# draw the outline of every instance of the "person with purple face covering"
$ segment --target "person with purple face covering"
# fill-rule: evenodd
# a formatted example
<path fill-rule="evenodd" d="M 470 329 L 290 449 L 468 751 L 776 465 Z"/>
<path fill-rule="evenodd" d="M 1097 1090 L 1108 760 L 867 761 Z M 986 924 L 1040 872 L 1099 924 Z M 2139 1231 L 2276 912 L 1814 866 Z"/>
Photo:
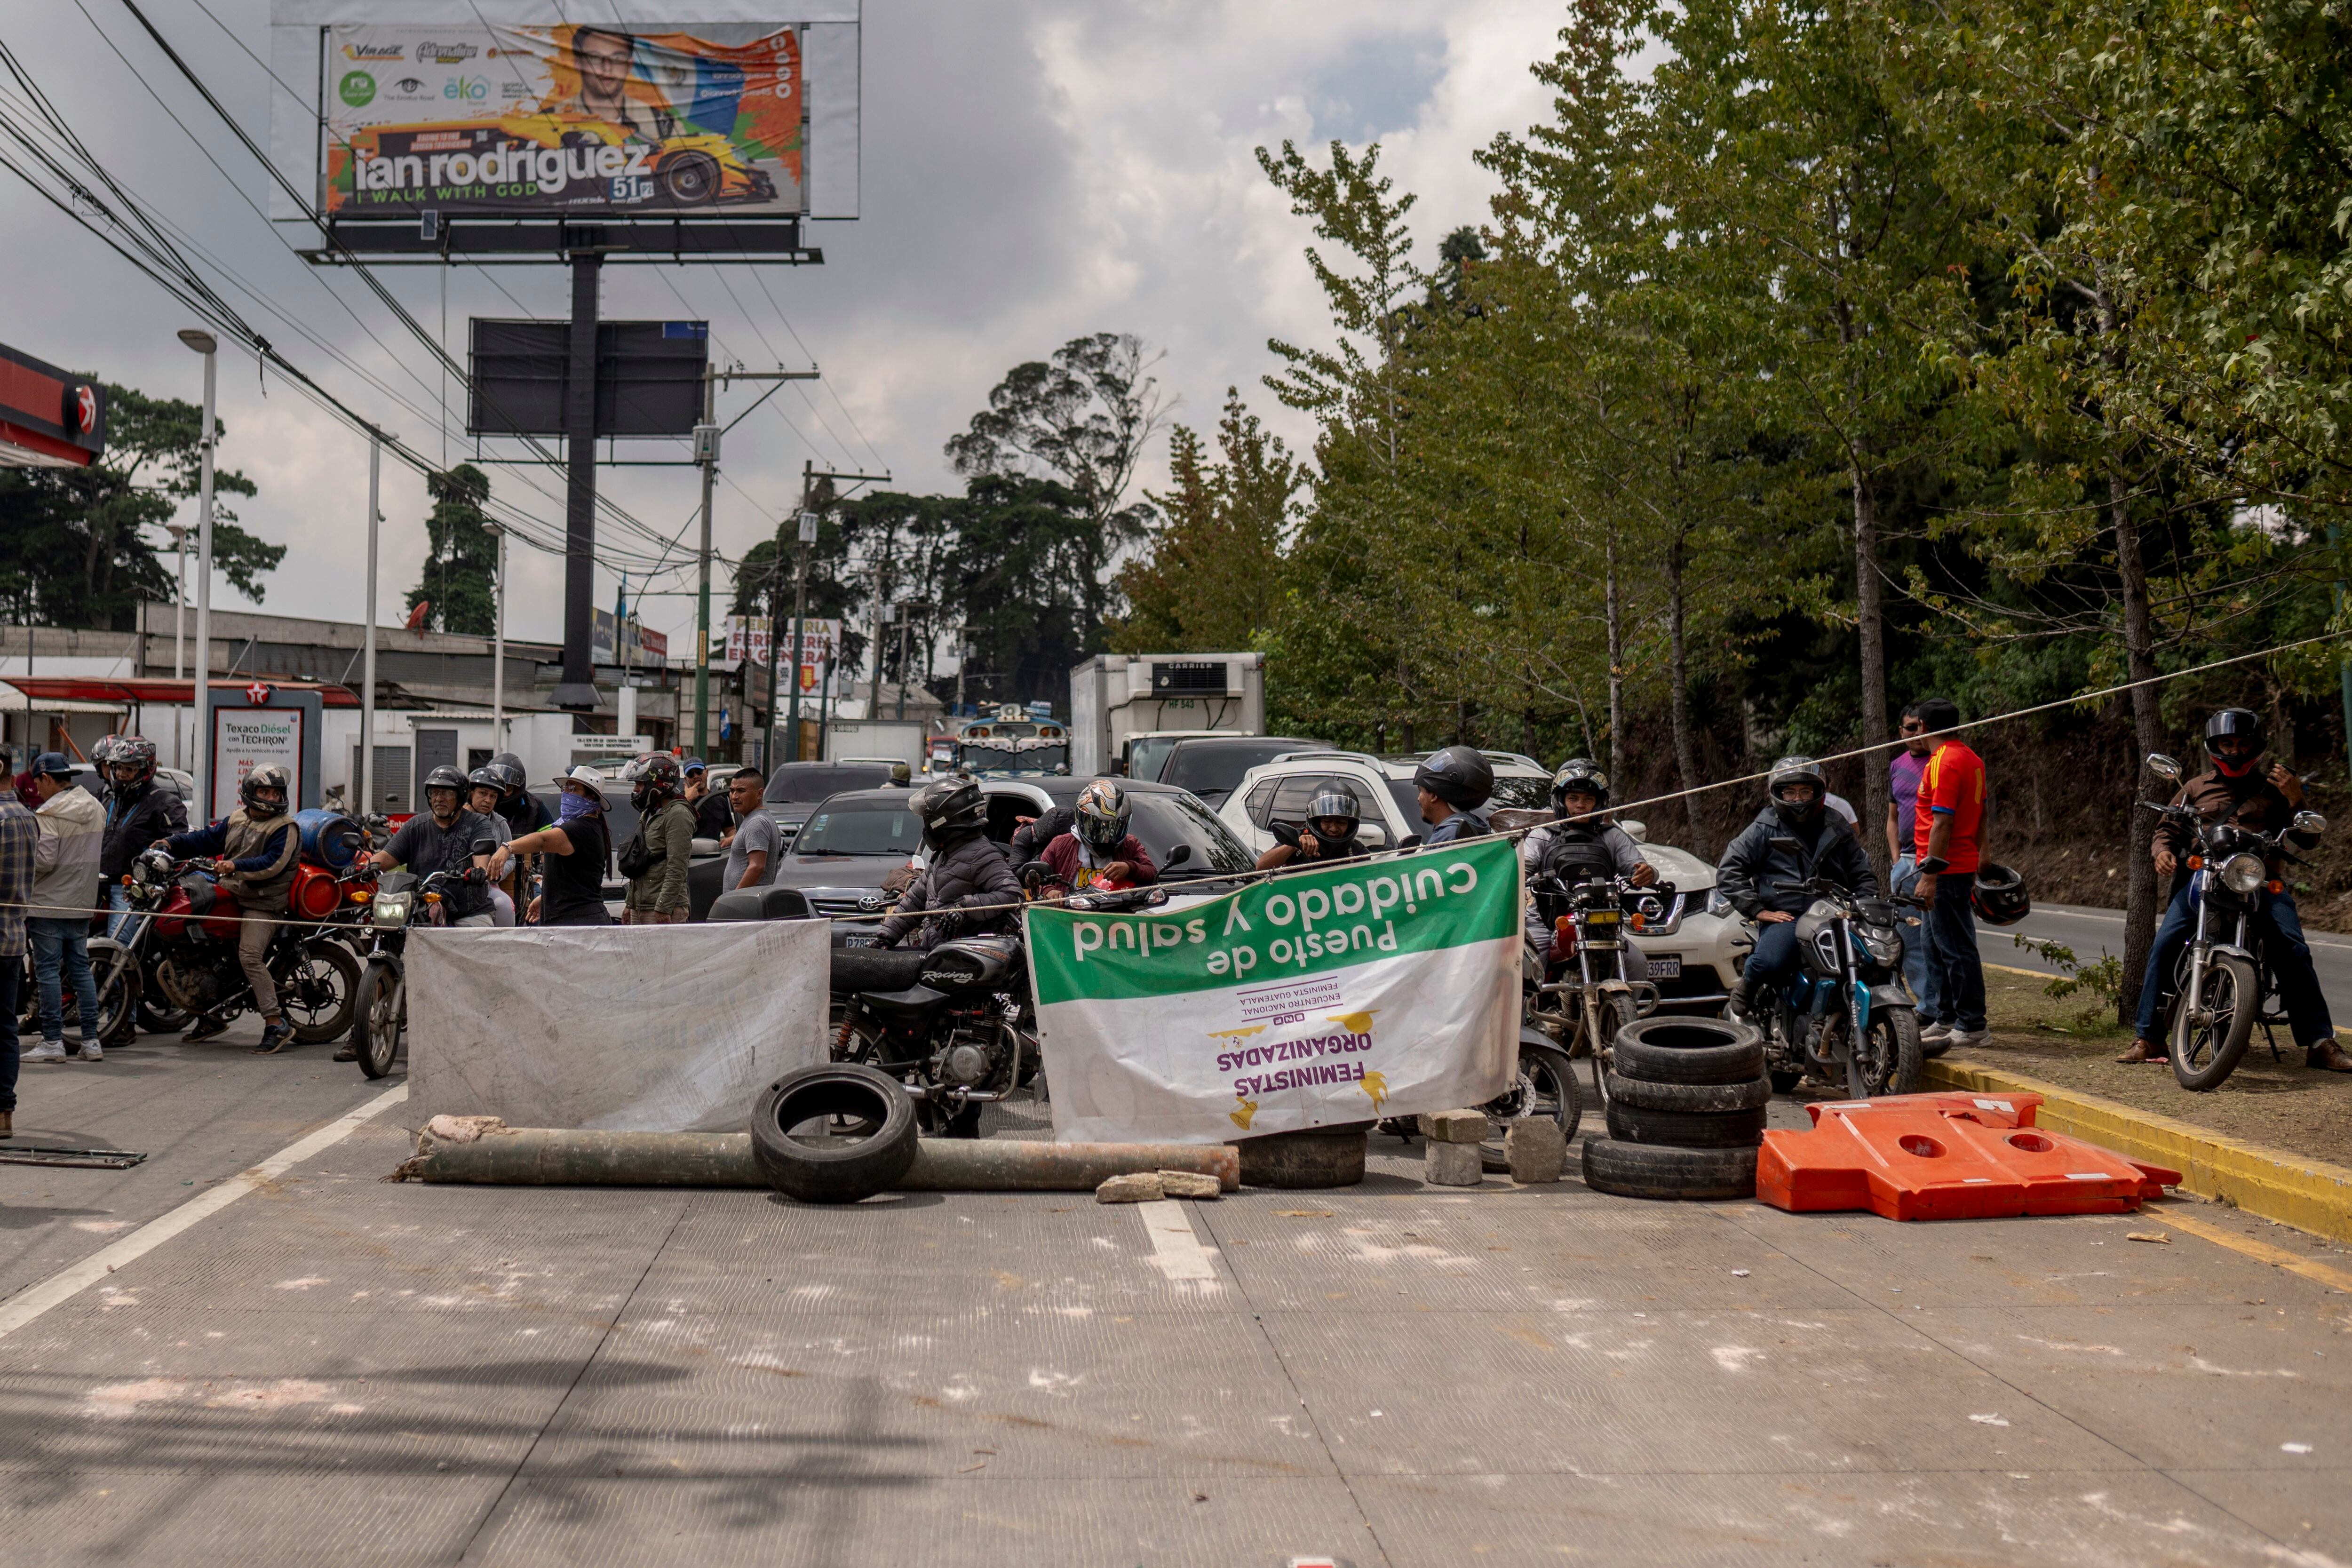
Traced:
<path fill-rule="evenodd" d="M 509 860 L 517 854 L 544 855 L 541 893 L 532 900 L 526 915 L 530 922 L 543 926 L 604 925 L 613 923 L 604 902 L 603 884 L 611 852 L 605 812 L 604 782 L 592 768 L 580 765 L 556 781 L 562 792 L 555 825 L 517 837 L 499 847 L 489 859 L 489 876 L 494 882 L 504 875 Z"/>

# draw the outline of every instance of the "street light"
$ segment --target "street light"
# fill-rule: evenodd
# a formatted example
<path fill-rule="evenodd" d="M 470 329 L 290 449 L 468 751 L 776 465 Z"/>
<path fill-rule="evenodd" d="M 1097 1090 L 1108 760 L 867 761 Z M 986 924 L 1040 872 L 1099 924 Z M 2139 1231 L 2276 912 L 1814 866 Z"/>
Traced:
<path fill-rule="evenodd" d="M 186 567 L 188 526 L 173 521 L 165 526 L 174 543 L 177 560 L 175 601 L 173 681 L 185 678 L 184 646 L 184 626 L 186 604 Z M 183 742 L 184 721 L 177 704 L 173 708 L 174 728 L 172 766 L 184 769 L 186 763 Z"/>
<path fill-rule="evenodd" d="M 200 824 L 212 821 L 212 728 L 209 694 L 210 652 L 209 624 L 209 594 L 214 546 L 215 420 L 217 341 L 211 333 L 192 327 L 177 332 L 181 342 L 204 358 L 204 386 L 201 416 L 198 574 L 194 695 L 195 753 L 195 788 Z"/>

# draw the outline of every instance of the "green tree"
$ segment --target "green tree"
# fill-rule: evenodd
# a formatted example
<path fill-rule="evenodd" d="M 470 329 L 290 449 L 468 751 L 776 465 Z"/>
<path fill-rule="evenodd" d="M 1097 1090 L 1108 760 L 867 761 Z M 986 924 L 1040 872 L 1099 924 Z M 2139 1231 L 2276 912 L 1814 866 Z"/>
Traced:
<path fill-rule="evenodd" d="M 1297 496 L 1308 479 L 1301 463 L 1247 410 L 1235 387 L 1229 389 L 1216 437 L 1218 458 L 1211 461 L 1199 436 L 1188 426 L 1176 426 L 1171 443 L 1171 490 L 1152 497 L 1165 520 L 1150 537 L 1150 551 L 1123 566 L 1118 580 L 1130 613 L 1112 625 L 1108 642 L 1113 652 L 1247 650 L 1274 618 L 1291 573 L 1283 557 Z"/>
<path fill-rule="evenodd" d="M 497 538 L 488 528 L 484 504 L 491 494 L 488 478 L 472 464 L 461 463 L 446 472 L 427 476 L 427 493 L 433 504 L 427 517 L 428 550 L 418 584 L 406 595 L 406 607 L 413 613 L 421 603 L 429 605 L 425 625 L 440 632 L 486 637 L 495 632 Z"/>
<path fill-rule="evenodd" d="M 175 593 L 175 568 L 160 559 L 168 543 L 155 535 L 199 489 L 201 409 L 186 401 L 151 398 L 131 387 L 106 386 L 108 449 L 98 463 L 79 469 L 0 468 L 0 594 L 20 621 L 47 625 L 131 629 L 142 601 L 172 601 Z M 214 544 L 215 564 L 236 588 L 257 603 L 264 597 L 260 577 L 281 562 L 287 547 L 263 542 L 241 528 L 223 497 L 257 494 L 255 483 L 236 469 L 215 469 Z M 215 440 L 225 437 L 226 426 L 215 417 Z"/>

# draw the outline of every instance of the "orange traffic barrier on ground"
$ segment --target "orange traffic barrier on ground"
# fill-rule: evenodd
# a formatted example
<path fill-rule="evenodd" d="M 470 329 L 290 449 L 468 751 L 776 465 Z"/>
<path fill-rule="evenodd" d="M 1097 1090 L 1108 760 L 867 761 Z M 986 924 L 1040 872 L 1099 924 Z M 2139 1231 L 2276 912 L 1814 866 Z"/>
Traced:
<path fill-rule="evenodd" d="M 2030 1215 L 2130 1212 L 2181 1181 L 2180 1173 L 2135 1162 L 2075 1139 L 2033 1127 L 2041 1096 L 1941 1093 L 1808 1105 L 1814 1125 L 1810 1131 L 1767 1131 L 1758 1164 L 1758 1198 L 1791 1212 L 1866 1209 L 1897 1220 L 2004 1217 Z"/>

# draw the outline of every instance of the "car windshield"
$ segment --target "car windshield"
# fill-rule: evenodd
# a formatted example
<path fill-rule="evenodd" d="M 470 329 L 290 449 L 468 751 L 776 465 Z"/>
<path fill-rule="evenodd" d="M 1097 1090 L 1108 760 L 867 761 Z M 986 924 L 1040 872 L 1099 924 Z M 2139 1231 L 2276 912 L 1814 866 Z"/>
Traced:
<path fill-rule="evenodd" d="M 1155 780 L 1182 788 L 1213 804 L 1222 801 L 1237 784 L 1246 772 L 1288 752 L 1317 749 L 1318 743 L 1291 738 L 1268 737 L 1242 741 L 1178 742 L 1166 763 L 1166 776 Z"/>
<path fill-rule="evenodd" d="M 1191 855 L 1167 874 L 1172 879 L 1249 870 L 1255 858 L 1217 816 L 1192 795 L 1135 793 L 1129 796 L 1132 806 L 1131 831 L 1165 870 L 1169 855 L 1178 844 L 1191 845 Z"/>
<path fill-rule="evenodd" d="M 1496 778 L 1489 805 L 1496 808 L 1539 809 L 1549 805 L 1549 784 L 1548 779 L 1530 776 L 1502 776 Z"/>
<path fill-rule="evenodd" d="M 921 844 L 921 821 L 911 810 L 877 803 L 837 806 L 820 811 L 812 817 L 792 846 L 795 855 L 884 855 L 904 858 L 914 854 Z"/>
<path fill-rule="evenodd" d="M 1131 779 L 1158 783 L 1160 770 L 1180 737 L 1142 738 L 1131 742 L 1129 750 L 1129 775 Z"/>
<path fill-rule="evenodd" d="M 787 764 L 779 768 L 775 776 L 768 784 L 764 798 L 768 803 L 815 804 L 841 792 L 878 787 L 889 783 L 889 768 L 884 765 Z"/>

